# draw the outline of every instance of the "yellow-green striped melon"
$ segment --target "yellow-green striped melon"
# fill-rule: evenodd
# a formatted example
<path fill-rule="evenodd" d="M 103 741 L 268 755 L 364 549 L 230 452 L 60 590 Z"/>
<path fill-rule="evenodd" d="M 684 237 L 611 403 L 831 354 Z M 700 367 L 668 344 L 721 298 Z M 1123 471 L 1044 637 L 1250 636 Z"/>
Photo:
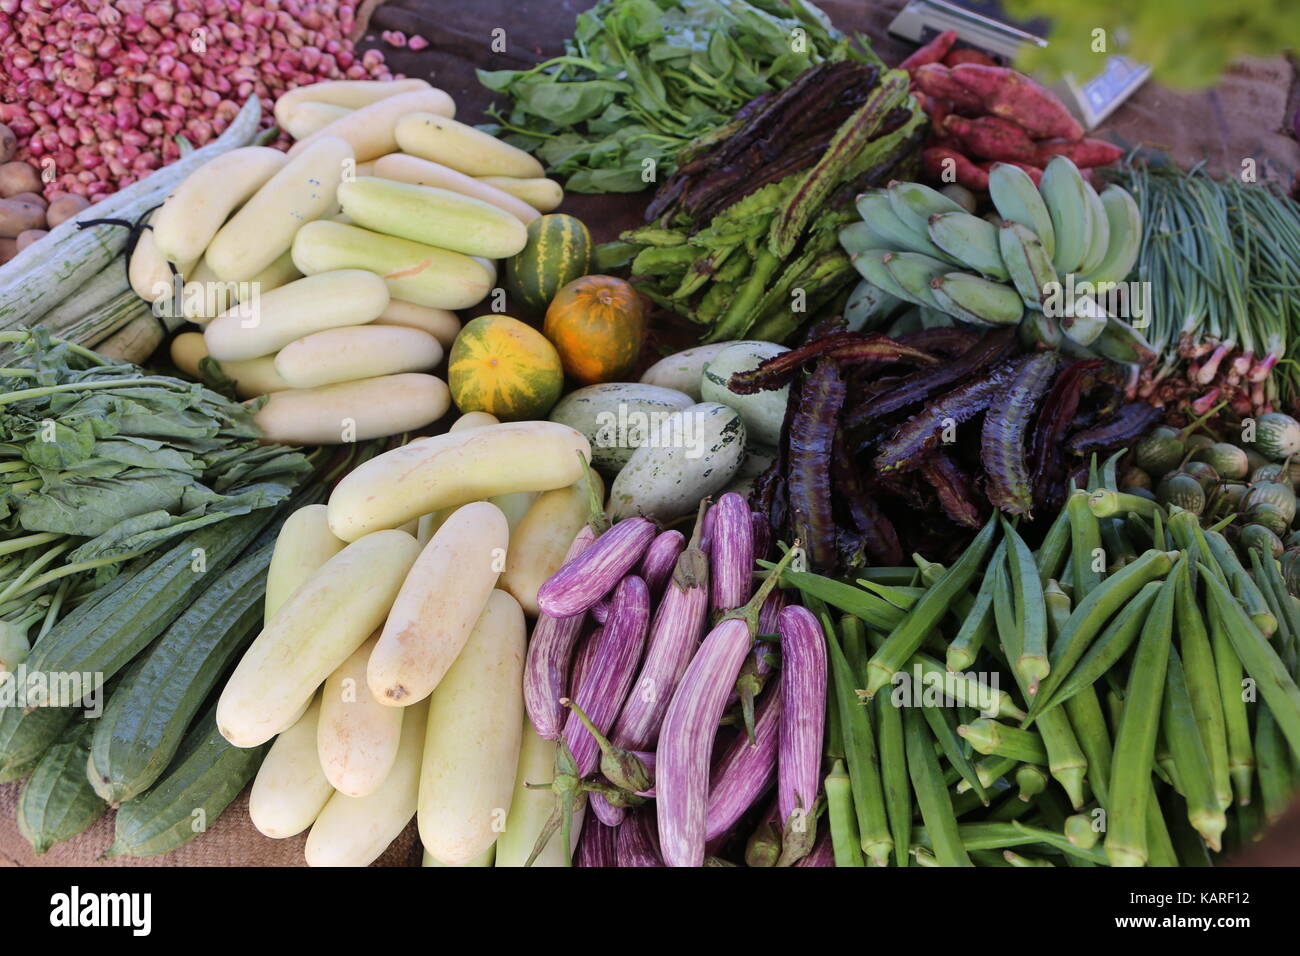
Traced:
<path fill-rule="evenodd" d="M 505 315 L 488 315 L 473 319 L 462 328 L 451 349 L 449 361 L 449 385 L 453 398 L 461 412 L 481 411 L 489 413 L 504 421 L 539 419 L 545 417 L 561 395 L 564 378 L 560 357 L 554 346 L 540 333 L 523 322 Z"/>

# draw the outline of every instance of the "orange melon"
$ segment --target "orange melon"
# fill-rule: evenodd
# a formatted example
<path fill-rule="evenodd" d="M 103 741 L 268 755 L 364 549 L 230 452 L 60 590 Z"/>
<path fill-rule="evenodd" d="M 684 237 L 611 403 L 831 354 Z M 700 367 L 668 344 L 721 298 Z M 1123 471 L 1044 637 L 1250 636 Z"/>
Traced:
<path fill-rule="evenodd" d="M 563 371 L 560 357 L 555 348 L 543 335 L 523 322 L 505 315 L 488 315 L 473 319 L 462 328 L 452 347 L 449 359 L 449 385 L 453 399 L 462 412 L 480 411 L 489 413 L 504 421 L 543 419 L 559 398 L 563 389 Z"/>
<path fill-rule="evenodd" d="M 645 301 L 626 280 L 604 275 L 590 275 L 574 280 L 563 287 L 551 302 L 546 313 L 543 331 L 558 351 L 566 373 L 583 385 L 628 380 L 635 367 L 645 334 Z"/>

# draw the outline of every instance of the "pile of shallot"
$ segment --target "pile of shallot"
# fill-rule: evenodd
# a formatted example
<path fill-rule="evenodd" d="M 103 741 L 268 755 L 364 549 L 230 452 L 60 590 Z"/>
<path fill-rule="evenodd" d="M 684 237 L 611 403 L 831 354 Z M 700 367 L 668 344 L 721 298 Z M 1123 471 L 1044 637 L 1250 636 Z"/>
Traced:
<path fill-rule="evenodd" d="M 16 158 L 39 171 L 47 200 L 71 192 L 95 202 L 178 158 L 181 149 L 174 137 L 181 136 L 198 147 L 225 129 L 248 97 L 255 94 L 263 100 L 269 125 L 274 98 L 287 89 L 328 79 L 392 79 L 378 50 L 357 54 L 349 37 L 356 25 L 356 0 L 0 0 L 0 120 L 16 138 Z"/>
<path fill-rule="evenodd" d="M 540 737 L 561 741 L 553 786 L 560 801 L 555 824 L 567 830 L 582 796 L 589 800 L 576 857 L 579 866 L 730 866 L 725 857 L 743 855 L 748 865 L 832 866 L 828 834 L 816 832 L 827 677 L 826 643 L 818 618 L 801 606 L 787 606 L 783 592 L 775 588 L 783 568 L 799 553 L 796 546 L 756 588 L 753 565 L 768 551 L 768 524 L 738 494 L 727 493 L 711 508 L 704 503 L 691 540 L 640 517 L 625 518 L 599 536 L 585 526 L 575 538 L 566 563 L 537 591 L 540 614 L 531 637 L 524 679 L 525 708 Z"/>

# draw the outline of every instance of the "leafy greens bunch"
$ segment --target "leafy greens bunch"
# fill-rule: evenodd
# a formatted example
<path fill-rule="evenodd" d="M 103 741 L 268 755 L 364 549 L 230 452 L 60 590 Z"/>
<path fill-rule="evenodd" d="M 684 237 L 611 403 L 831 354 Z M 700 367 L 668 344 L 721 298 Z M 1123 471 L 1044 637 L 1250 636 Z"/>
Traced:
<path fill-rule="evenodd" d="M 150 374 L 135 365 L 113 364 L 73 343 L 52 340 L 43 329 L 0 333 L 0 340 L 19 344 L 17 361 L 0 372 L 6 386 L 0 392 L 0 619 L 68 605 L 80 593 L 106 582 L 121 561 L 151 551 L 179 534 L 280 502 L 312 467 L 307 457 L 294 449 L 262 444 L 251 406 L 234 402 L 201 385 Z"/>
<path fill-rule="evenodd" d="M 478 71 L 480 83 L 511 97 L 508 111 L 490 110 L 504 139 L 537 155 L 555 174 L 565 177 L 568 191 L 591 193 L 639 192 L 656 180 L 643 178 L 646 160 L 652 160 L 655 178 L 676 169 L 675 153 L 685 144 L 726 124 L 741 106 L 763 93 L 785 87 L 809 67 L 827 61 L 870 60 L 856 50 L 819 9 L 804 0 L 603 0 L 577 17 L 574 39 L 566 42 L 565 54 L 525 71 Z"/>

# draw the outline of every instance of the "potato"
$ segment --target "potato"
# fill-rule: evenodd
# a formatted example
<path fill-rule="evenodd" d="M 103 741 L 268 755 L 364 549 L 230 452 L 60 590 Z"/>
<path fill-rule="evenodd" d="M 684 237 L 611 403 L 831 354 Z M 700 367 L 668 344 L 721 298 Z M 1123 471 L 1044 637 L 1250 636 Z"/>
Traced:
<path fill-rule="evenodd" d="M 40 206 L 43 210 L 48 207 L 48 203 L 44 196 L 36 192 L 23 192 L 7 198 L 16 201 L 21 201 Z"/>
<path fill-rule="evenodd" d="M 21 202 L 11 199 L 0 200 L 0 237 L 15 238 L 23 232 L 34 229 L 43 229 L 46 225 L 45 210 L 34 204 Z"/>
<path fill-rule="evenodd" d="M 0 238 L 0 266 L 6 263 L 17 255 L 18 251 L 16 240 L 7 238 Z"/>
<path fill-rule="evenodd" d="M 42 185 L 39 171 L 29 163 L 14 161 L 0 165 L 0 197 L 8 198 L 17 194 L 27 192 L 40 192 Z"/>
<path fill-rule="evenodd" d="M 35 242 L 47 235 L 49 231 L 42 229 L 29 229 L 19 234 L 16 240 L 17 251 L 21 252 Z"/>
<path fill-rule="evenodd" d="M 17 137 L 7 125 L 0 124 L 0 163 L 8 163 L 12 158 L 16 150 L 17 142 Z"/>
<path fill-rule="evenodd" d="M 46 216 L 49 227 L 53 228 L 90 206 L 89 200 L 82 196 L 75 194 L 61 194 L 50 202 Z"/>

